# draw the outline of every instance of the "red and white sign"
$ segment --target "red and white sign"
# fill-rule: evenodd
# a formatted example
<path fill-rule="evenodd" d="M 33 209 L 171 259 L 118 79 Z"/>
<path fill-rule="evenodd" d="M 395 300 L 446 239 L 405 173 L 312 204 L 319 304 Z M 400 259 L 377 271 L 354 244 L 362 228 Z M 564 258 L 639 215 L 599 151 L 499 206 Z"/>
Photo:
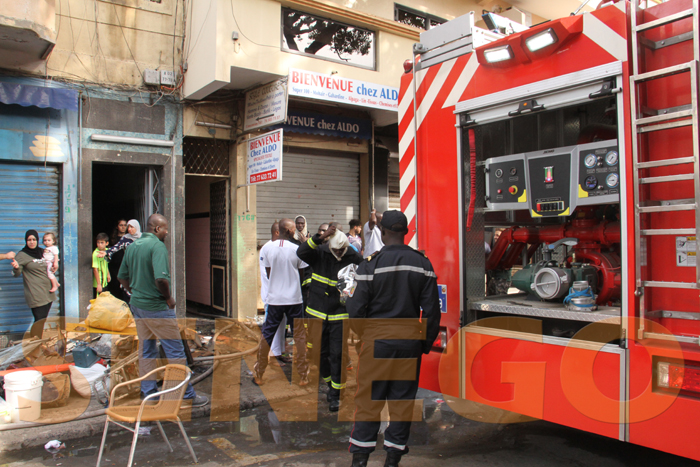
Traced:
<path fill-rule="evenodd" d="M 251 185 L 282 180 L 282 158 L 283 130 L 279 129 L 250 139 L 247 143 L 247 161 L 246 184 Z"/>
<path fill-rule="evenodd" d="M 399 88 L 395 88 L 333 75 L 329 75 L 308 71 L 289 68 L 288 94 L 307 98 L 355 105 L 380 109 L 398 111 Z"/>

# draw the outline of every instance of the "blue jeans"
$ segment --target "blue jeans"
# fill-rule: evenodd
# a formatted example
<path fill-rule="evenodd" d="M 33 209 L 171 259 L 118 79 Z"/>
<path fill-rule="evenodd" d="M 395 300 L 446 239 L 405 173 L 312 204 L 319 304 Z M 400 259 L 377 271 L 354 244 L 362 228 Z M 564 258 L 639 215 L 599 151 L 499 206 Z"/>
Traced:
<path fill-rule="evenodd" d="M 169 363 L 187 365 L 184 347 L 179 331 L 174 308 L 160 311 L 148 311 L 129 305 L 134 317 L 139 341 L 139 365 L 140 377 L 156 368 L 159 355 L 155 339 L 159 340 Z M 145 397 L 158 391 L 156 379 L 149 379 L 141 382 L 141 398 Z M 196 390 L 189 383 L 183 399 L 194 399 Z"/>

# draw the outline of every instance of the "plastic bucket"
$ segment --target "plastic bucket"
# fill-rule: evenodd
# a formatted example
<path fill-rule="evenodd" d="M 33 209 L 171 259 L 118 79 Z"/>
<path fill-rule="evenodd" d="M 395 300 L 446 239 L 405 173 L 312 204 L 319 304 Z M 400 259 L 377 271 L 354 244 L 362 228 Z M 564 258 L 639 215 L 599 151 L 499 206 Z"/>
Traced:
<path fill-rule="evenodd" d="M 12 422 L 37 420 L 41 414 L 41 400 L 43 381 L 43 376 L 41 372 L 32 370 L 26 371 L 19 371 L 9 374 L 4 377 L 4 384 L 6 400 L 10 407 Z"/>

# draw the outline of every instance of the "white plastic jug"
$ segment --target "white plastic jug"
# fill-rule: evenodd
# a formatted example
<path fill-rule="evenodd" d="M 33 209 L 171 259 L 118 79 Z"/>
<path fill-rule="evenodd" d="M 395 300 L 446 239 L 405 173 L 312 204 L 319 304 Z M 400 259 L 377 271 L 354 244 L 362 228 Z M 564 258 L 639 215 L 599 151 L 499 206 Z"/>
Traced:
<path fill-rule="evenodd" d="M 41 372 L 33 370 L 24 370 L 7 374 L 4 378 L 5 395 L 10 408 L 12 422 L 37 420 L 41 414 L 41 397 L 43 382 L 43 376 Z"/>

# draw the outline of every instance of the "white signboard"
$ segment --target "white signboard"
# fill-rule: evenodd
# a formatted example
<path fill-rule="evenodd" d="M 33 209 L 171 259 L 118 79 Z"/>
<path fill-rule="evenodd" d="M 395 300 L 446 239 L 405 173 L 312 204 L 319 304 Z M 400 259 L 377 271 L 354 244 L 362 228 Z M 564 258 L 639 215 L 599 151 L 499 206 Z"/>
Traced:
<path fill-rule="evenodd" d="M 283 130 L 279 129 L 274 131 L 252 138 L 247 141 L 247 173 L 246 184 L 251 185 L 282 180 L 282 158 Z"/>
<path fill-rule="evenodd" d="M 351 104 L 366 107 L 388 110 L 398 111 L 398 103 L 399 89 L 333 75 L 329 75 L 296 69 L 290 69 L 288 83 L 290 95 L 341 103 Z"/>
<path fill-rule="evenodd" d="M 691 267 L 695 268 L 697 263 L 696 248 L 696 237 L 692 236 L 684 237 L 676 237 L 676 264 L 680 267 Z"/>
<path fill-rule="evenodd" d="M 287 116 L 287 86 L 284 80 L 279 80 L 246 92 L 245 108 L 244 131 L 249 131 L 279 123 L 284 122 Z"/>

